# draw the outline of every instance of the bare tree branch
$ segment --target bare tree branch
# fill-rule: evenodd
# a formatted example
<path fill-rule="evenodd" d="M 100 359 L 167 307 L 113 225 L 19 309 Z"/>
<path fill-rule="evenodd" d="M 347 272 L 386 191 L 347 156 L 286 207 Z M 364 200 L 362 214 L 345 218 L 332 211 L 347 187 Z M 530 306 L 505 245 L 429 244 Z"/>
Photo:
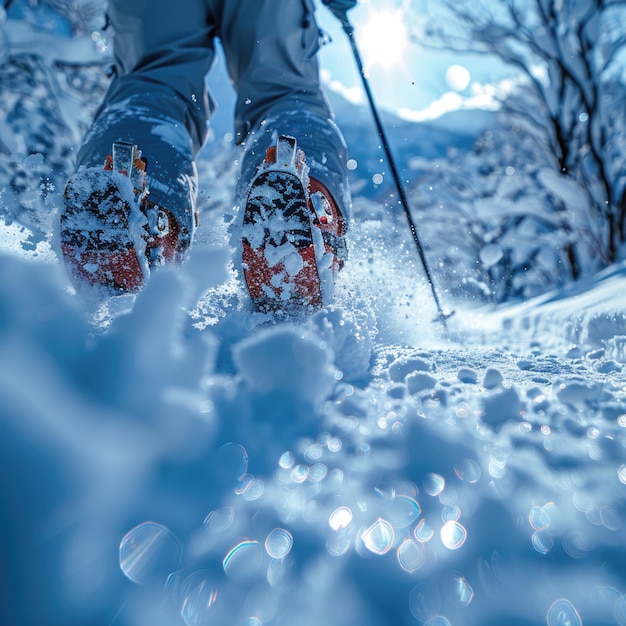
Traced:
<path fill-rule="evenodd" d="M 461 52 L 490 55 L 498 58 L 525 77 L 524 88 L 528 92 L 525 98 L 507 98 L 502 104 L 503 109 L 536 130 L 537 141 L 553 154 L 559 172 L 575 179 L 590 197 L 594 212 L 606 221 L 607 238 L 600 253 L 605 259 L 614 259 L 619 245 L 626 235 L 626 199 L 619 163 L 606 148 L 613 140 L 616 130 L 606 107 L 613 106 L 613 116 L 620 115 L 621 124 L 626 125 L 626 112 L 607 99 L 606 90 L 620 78 L 615 64 L 626 45 L 626 0 L 477 0 L 439 0 L 453 16 L 449 23 L 431 28 L 415 38 L 423 45 Z"/>

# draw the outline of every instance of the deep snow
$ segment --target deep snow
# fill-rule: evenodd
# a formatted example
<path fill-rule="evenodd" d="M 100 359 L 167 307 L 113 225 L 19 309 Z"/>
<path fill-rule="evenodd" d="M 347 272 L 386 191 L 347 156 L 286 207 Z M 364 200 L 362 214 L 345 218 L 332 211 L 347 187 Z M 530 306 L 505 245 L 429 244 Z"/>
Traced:
<path fill-rule="evenodd" d="M 398 250 L 390 223 L 357 218 L 351 241 L 352 257 L 333 306 L 305 320 L 278 320 L 252 312 L 237 278 L 228 273 L 228 211 L 214 210 L 187 266 L 179 271 L 158 271 L 134 303 L 89 313 L 70 289 L 61 266 L 50 253 L 37 262 L 6 252 L 0 259 L 0 354 L 3 541 L 4 624 L 361 624 L 594 624 L 626 624 L 626 548 L 623 522 L 626 498 L 626 317 L 621 296 L 626 270 L 621 266 L 570 292 L 495 311 L 458 311 L 450 321 L 450 337 L 442 336 L 424 286 L 409 287 L 406 275 L 418 272 L 408 257 L 395 268 L 388 250 Z"/>
<path fill-rule="evenodd" d="M 7 144 L 11 129 L 2 125 L 2 139 L 25 175 L 19 203 L 14 181 L 4 171 L 0 186 L 1 214 L 14 222 L 0 227 L 0 529 L 1 624 L 9 626 L 56 625 L 174 626 L 178 624 L 331 626 L 626 625 L 626 306 L 623 299 L 626 265 L 613 267 L 591 280 L 526 303 L 493 309 L 463 309 L 446 297 L 448 286 L 438 285 L 445 305 L 458 307 L 446 336 L 439 324 L 403 218 L 385 205 L 357 196 L 350 242 L 351 258 L 341 276 L 334 305 L 302 320 L 282 320 L 254 312 L 230 263 L 236 152 L 207 152 L 199 164 L 203 217 L 190 260 L 181 270 L 156 272 L 141 295 L 94 305 L 74 295 L 57 256 L 60 189 L 37 181 L 59 179 L 58 164 L 45 154 L 21 155 L 19 143 Z"/>

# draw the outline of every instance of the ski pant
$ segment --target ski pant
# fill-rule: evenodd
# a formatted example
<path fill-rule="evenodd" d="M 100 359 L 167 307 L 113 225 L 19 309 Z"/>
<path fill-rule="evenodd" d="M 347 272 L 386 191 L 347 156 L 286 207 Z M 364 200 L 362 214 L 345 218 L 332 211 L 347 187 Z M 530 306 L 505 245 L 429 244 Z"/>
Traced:
<path fill-rule="evenodd" d="M 77 155 L 77 166 L 101 167 L 115 140 L 137 143 L 147 160 L 151 200 L 169 209 L 182 221 L 183 231 L 191 238 L 197 183 L 197 176 L 194 160 L 206 137 L 211 111 L 215 106 L 204 80 L 214 61 L 216 36 L 225 50 L 228 71 L 237 93 L 234 121 L 236 142 L 244 144 L 238 199 L 265 155 L 265 149 L 278 134 L 295 135 L 311 167 L 311 176 L 321 180 L 333 195 L 346 217 L 350 215 L 350 198 L 347 180 L 345 144 L 320 85 L 317 58 L 320 31 L 315 21 L 313 0 L 108 0 L 108 14 L 113 28 L 115 76 Z"/>

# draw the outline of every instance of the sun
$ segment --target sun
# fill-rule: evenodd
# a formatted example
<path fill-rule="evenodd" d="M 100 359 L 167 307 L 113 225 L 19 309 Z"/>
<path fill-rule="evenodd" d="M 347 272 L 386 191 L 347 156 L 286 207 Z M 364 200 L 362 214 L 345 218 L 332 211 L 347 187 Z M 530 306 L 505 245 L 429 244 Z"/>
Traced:
<path fill-rule="evenodd" d="M 406 23 L 405 8 L 374 11 L 359 30 L 359 38 L 363 51 L 365 64 L 370 67 L 375 65 L 387 69 L 391 69 L 404 61 L 409 43 L 409 38 Z"/>

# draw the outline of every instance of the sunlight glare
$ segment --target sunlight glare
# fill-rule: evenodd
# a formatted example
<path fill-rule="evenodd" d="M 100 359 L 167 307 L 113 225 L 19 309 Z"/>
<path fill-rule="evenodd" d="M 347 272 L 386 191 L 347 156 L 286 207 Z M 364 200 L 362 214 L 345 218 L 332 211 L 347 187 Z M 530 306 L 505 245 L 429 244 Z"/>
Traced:
<path fill-rule="evenodd" d="M 399 65 L 404 59 L 409 42 L 409 38 L 405 22 L 405 9 L 377 11 L 372 13 L 368 20 L 359 31 L 359 36 L 365 57 L 365 61 L 368 66 L 378 65 L 386 69 Z"/>

